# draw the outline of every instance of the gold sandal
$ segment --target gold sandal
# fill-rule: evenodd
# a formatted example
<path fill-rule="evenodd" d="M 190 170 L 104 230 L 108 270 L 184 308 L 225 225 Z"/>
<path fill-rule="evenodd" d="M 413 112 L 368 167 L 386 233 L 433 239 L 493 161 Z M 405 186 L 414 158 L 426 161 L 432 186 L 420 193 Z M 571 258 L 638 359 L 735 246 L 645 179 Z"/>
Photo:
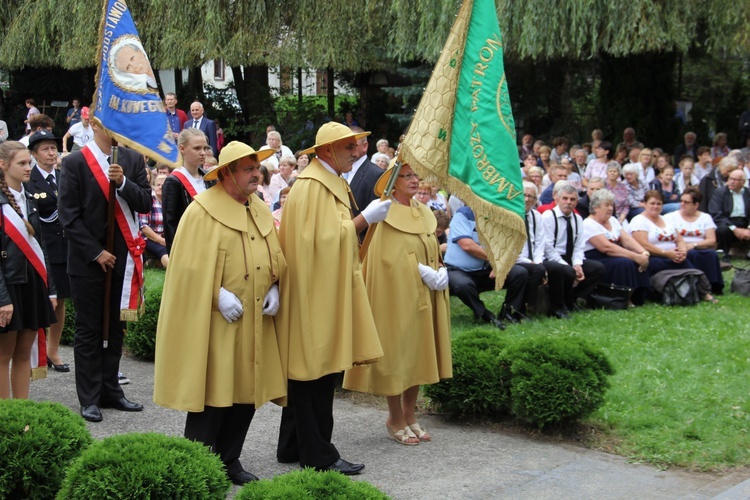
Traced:
<path fill-rule="evenodd" d="M 413 433 L 409 427 L 396 431 L 394 431 L 386 425 L 387 430 L 389 434 L 390 438 L 401 444 L 409 446 L 414 446 L 419 444 L 419 441 L 415 442 L 410 442 L 409 439 L 417 439 L 418 437 Z"/>
<path fill-rule="evenodd" d="M 409 424 L 408 427 L 416 436 L 420 441 L 431 442 L 431 437 L 428 433 L 426 429 L 422 428 L 419 423 Z"/>

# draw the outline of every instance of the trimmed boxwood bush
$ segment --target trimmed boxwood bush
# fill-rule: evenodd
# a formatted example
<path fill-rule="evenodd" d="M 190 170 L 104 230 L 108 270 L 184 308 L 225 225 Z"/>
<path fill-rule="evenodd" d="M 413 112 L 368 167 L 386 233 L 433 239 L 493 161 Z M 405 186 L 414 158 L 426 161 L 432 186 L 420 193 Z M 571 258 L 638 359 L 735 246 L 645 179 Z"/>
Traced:
<path fill-rule="evenodd" d="M 603 403 L 605 392 L 609 385 L 607 377 L 613 373 L 613 368 L 601 350 L 593 347 L 583 340 L 571 337 L 566 338 L 537 337 L 523 340 L 509 351 L 509 356 L 513 359 L 511 391 L 512 411 L 521 420 L 536 425 L 540 428 L 550 424 L 565 424 L 589 415 Z"/>
<path fill-rule="evenodd" d="M 180 437 L 172 437 L 154 433 L 134 433 L 110 437 L 92 445 L 72 464 L 57 496 L 59 500 L 76 499 L 86 500 L 104 498 L 153 498 L 225 499 L 230 487 L 230 483 L 224 471 L 224 467 L 218 456 L 210 452 L 206 446 Z"/>
<path fill-rule="evenodd" d="M 92 442 L 91 436 L 82 418 L 60 403 L 36 402 L 28 400 L 0 400 L 0 498 L 28 498 L 35 499 L 54 498 L 63 481 L 66 469 Z"/>
<path fill-rule="evenodd" d="M 137 322 L 129 322 L 127 333 L 123 342 L 131 355 L 147 361 L 153 361 L 155 356 L 155 341 L 162 294 L 162 289 L 158 289 L 148 294 L 146 301 L 145 312 Z"/>
<path fill-rule="evenodd" d="M 249 483 L 241 488 L 235 498 L 239 500 L 265 500 L 269 499 L 282 500 L 296 499 L 317 500 L 339 499 L 366 500 L 380 500 L 390 498 L 374 486 L 364 481 L 353 481 L 348 477 L 334 471 L 319 472 L 309 468 L 300 471 L 296 471 L 265 480 Z"/>
<path fill-rule="evenodd" d="M 474 329 L 463 333 L 453 341 L 453 378 L 444 380 L 436 384 L 425 387 L 425 394 L 443 411 L 454 417 L 463 416 L 488 416 L 494 418 L 509 414 L 510 408 L 510 359 L 507 355 L 509 341 L 500 334 L 482 329 Z"/>

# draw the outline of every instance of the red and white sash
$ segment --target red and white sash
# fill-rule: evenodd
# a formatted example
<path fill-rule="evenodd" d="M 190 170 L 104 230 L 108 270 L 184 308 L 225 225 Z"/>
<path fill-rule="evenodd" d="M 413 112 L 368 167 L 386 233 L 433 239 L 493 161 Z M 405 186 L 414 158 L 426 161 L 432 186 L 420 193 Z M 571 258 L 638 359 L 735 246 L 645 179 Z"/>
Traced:
<path fill-rule="evenodd" d="M 194 185 L 192 183 L 184 174 L 185 173 L 175 170 L 170 174 L 177 178 L 193 199 L 197 196 L 197 192 Z"/>
<path fill-rule="evenodd" d="M 136 321 L 142 311 L 143 295 L 143 264 L 142 255 L 145 249 L 145 241 L 140 235 L 138 225 L 131 209 L 123 198 L 116 196 L 115 217 L 118 227 L 126 243 L 128 250 L 120 305 L 121 313 L 119 318 L 123 321 Z M 81 151 L 89 167 L 105 197 L 109 202 L 109 181 L 96 158 L 88 147 L 83 147 Z"/>
<path fill-rule="evenodd" d="M 9 203 L 2 205 L 3 214 L 5 218 L 5 230 L 12 241 L 22 252 L 27 259 L 47 286 L 47 270 L 45 264 L 43 251 L 38 241 L 29 234 L 26 226 L 22 218 L 13 208 Z"/>

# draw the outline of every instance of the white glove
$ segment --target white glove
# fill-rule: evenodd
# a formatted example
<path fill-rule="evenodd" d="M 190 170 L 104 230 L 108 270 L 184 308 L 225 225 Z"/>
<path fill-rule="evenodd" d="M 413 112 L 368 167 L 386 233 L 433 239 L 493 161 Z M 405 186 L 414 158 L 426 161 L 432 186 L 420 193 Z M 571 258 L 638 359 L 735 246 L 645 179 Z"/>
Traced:
<path fill-rule="evenodd" d="M 439 276 L 437 271 L 428 266 L 422 264 L 418 264 L 420 276 L 421 276 L 422 280 L 431 290 L 435 290 L 438 282 Z"/>
<path fill-rule="evenodd" d="M 277 284 L 273 284 L 269 290 L 265 297 L 262 313 L 264 315 L 274 316 L 277 312 L 279 308 L 280 303 L 279 298 L 279 289 Z"/>
<path fill-rule="evenodd" d="M 376 199 L 371 202 L 361 213 L 368 224 L 380 222 L 386 219 L 390 207 L 392 203 L 391 199 L 383 200 Z"/>
<path fill-rule="evenodd" d="M 449 284 L 449 280 L 447 270 L 445 267 L 441 267 L 437 270 L 437 274 L 438 278 L 434 290 L 438 291 L 442 291 L 447 288 Z"/>
<path fill-rule="evenodd" d="M 242 304 L 235 294 L 221 287 L 219 293 L 218 308 L 225 320 L 229 323 L 237 320 L 244 312 Z"/>

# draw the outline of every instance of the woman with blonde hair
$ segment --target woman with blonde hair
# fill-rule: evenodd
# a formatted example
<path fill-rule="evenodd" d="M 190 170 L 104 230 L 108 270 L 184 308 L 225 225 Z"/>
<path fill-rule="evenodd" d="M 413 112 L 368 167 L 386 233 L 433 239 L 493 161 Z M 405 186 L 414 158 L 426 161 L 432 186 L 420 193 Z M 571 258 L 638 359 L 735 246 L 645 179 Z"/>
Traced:
<path fill-rule="evenodd" d="M 39 329 L 48 327 L 55 322 L 56 292 L 51 274 L 46 273 L 49 265 L 41 233 L 41 221 L 34 199 L 25 191 L 23 183 L 29 181 L 31 170 L 31 156 L 24 145 L 15 141 L 7 141 L 0 145 L 0 244 L 4 257 L 0 263 L 0 399 L 29 399 L 32 348 Z"/>
<path fill-rule="evenodd" d="M 362 264 L 368 295 L 384 355 L 377 363 L 356 366 L 346 372 L 343 386 L 347 389 L 386 396 L 388 407 L 388 417 L 385 424 L 389 436 L 399 444 L 413 446 L 433 438 L 418 422 L 415 412 L 420 385 L 431 384 L 452 376 L 450 333 L 450 310 L 447 269 L 443 266 L 436 234 L 437 222 L 431 210 L 412 199 L 421 185 L 409 165 L 403 165 L 396 181 L 392 195 L 393 203 L 384 222 L 377 224 Z M 395 174 L 395 166 L 391 166 L 376 184 L 375 193 L 380 196 L 391 176 Z"/>

